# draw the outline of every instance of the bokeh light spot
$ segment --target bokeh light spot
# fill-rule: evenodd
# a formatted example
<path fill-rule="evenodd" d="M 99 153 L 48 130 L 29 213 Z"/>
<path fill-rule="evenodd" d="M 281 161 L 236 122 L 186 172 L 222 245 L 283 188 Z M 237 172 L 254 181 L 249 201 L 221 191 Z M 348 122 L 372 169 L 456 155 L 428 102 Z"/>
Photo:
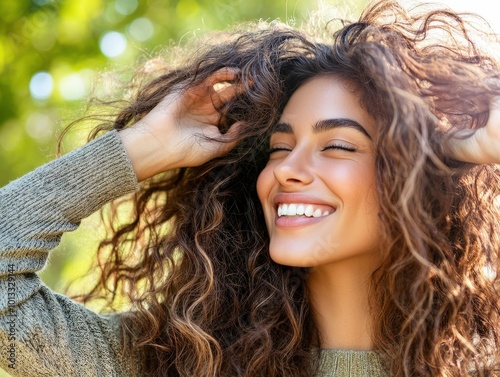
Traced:
<path fill-rule="evenodd" d="M 39 6 L 43 6 L 49 3 L 51 1 L 49 0 L 32 0 L 33 2 L 34 3 Z"/>
<path fill-rule="evenodd" d="M 100 41 L 100 47 L 101 51 L 105 56 L 110 57 L 116 57 L 122 54 L 125 50 L 127 46 L 127 39 L 122 33 L 114 31 L 106 32 L 102 37 Z"/>
<path fill-rule="evenodd" d="M 40 142 L 44 143 L 50 140 L 53 134 L 54 120 L 49 115 L 39 112 L 35 112 L 30 115 L 27 119 L 25 128 L 30 137 Z"/>
<path fill-rule="evenodd" d="M 29 87 L 31 95 L 34 99 L 41 100 L 48 99 L 51 95 L 53 91 L 53 77 L 47 72 L 43 71 L 37 73 L 33 75 L 30 81 Z"/>
<path fill-rule="evenodd" d="M 59 86 L 59 90 L 63 98 L 67 100 L 78 100 L 84 97 L 86 93 L 86 86 L 84 80 L 80 74 L 75 73 L 66 76 L 61 80 Z"/>
<path fill-rule="evenodd" d="M 130 34 L 135 40 L 140 41 L 145 41 L 149 39 L 153 36 L 154 32 L 154 25 L 148 18 L 142 17 L 134 20 L 129 26 L 128 30 Z"/>
<path fill-rule="evenodd" d="M 138 5 L 138 1 L 136 0 L 116 0 L 115 4 L 115 8 L 117 12 L 123 15 L 129 15 L 131 14 L 137 9 Z"/>

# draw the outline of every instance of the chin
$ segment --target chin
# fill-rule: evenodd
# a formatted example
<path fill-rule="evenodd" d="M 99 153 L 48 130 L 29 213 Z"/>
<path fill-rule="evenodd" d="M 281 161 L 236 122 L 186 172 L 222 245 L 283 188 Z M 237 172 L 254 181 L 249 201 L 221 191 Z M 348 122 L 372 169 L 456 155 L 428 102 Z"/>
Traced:
<path fill-rule="evenodd" d="M 282 265 L 286 266 L 295 267 L 314 267 L 321 263 L 321 261 L 318 257 L 318 252 L 305 252 L 304 249 L 299 250 L 295 250 L 291 248 L 284 247 L 276 248 L 271 243 L 269 251 L 271 259 L 275 262 Z"/>

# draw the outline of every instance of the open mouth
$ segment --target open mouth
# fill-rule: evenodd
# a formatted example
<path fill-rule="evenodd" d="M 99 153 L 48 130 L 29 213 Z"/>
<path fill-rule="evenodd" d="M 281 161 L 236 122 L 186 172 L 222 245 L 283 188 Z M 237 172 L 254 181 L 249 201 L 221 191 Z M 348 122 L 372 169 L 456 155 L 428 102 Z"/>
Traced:
<path fill-rule="evenodd" d="M 323 217 L 335 212 L 335 208 L 329 206 L 312 204 L 292 203 L 280 203 L 277 207 L 277 211 L 278 217 L 289 216 L 302 216 L 314 218 Z"/>

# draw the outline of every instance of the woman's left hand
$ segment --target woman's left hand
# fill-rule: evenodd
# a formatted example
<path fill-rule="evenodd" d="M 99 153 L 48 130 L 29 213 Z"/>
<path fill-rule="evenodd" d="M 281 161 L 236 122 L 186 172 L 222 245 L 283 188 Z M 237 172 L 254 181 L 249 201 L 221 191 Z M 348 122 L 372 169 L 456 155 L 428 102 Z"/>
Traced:
<path fill-rule="evenodd" d="M 478 164 L 495 163 L 500 163 L 500 97 L 495 97 L 490 104 L 489 117 L 487 123 L 484 127 L 474 130 L 463 130 L 456 133 L 453 137 L 449 139 L 447 146 L 448 153 L 455 159 L 460 161 Z"/>

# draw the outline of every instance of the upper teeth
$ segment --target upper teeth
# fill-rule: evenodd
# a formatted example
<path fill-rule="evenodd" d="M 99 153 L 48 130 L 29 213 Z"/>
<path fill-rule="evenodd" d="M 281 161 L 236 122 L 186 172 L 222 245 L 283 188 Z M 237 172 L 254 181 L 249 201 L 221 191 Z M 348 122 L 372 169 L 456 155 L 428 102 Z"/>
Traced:
<path fill-rule="evenodd" d="M 314 208 L 314 206 L 309 204 L 297 204 L 291 203 L 289 204 L 279 204 L 277 212 L 279 217 L 284 216 L 290 216 L 303 215 L 309 217 L 319 217 L 326 216 L 330 214 L 330 212 L 326 210 L 324 211 L 318 208 Z"/>

